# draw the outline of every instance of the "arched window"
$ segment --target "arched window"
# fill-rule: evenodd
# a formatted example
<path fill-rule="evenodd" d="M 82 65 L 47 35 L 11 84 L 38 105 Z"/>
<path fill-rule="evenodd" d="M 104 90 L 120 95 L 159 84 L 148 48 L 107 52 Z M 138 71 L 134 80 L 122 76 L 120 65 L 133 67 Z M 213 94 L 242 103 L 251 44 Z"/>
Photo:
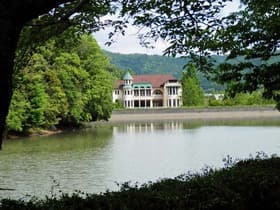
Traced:
<path fill-rule="evenodd" d="M 158 90 L 156 90 L 152 93 L 155 95 L 162 95 L 162 91 Z"/>

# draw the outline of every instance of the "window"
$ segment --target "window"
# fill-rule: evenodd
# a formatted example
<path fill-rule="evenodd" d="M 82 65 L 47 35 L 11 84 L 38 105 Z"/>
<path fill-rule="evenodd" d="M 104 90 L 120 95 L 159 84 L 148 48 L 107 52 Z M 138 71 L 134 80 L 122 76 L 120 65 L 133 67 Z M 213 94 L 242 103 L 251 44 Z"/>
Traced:
<path fill-rule="evenodd" d="M 154 95 L 162 95 L 162 92 L 159 90 L 155 90 L 154 93 Z"/>
<path fill-rule="evenodd" d="M 151 90 L 149 89 L 146 90 L 146 95 L 149 96 L 151 96 Z"/>
<path fill-rule="evenodd" d="M 124 93 L 124 95 L 128 95 L 132 94 L 132 91 L 128 90 L 125 90 Z"/>
<path fill-rule="evenodd" d="M 139 96 L 139 90 L 134 90 L 134 94 L 135 96 Z"/>
<path fill-rule="evenodd" d="M 140 107 L 139 101 L 137 100 L 135 100 L 134 103 L 134 107 Z"/>
<path fill-rule="evenodd" d="M 143 96 L 145 96 L 145 90 L 143 89 L 140 90 L 140 95 Z"/>
<path fill-rule="evenodd" d="M 178 87 L 169 87 L 168 90 L 168 95 L 177 95 L 178 93 Z"/>
<path fill-rule="evenodd" d="M 168 101 L 168 106 L 171 107 L 172 105 L 172 100 L 170 98 Z"/>
<path fill-rule="evenodd" d="M 168 90 L 168 95 L 172 95 L 172 87 L 169 87 Z"/>
<path fill-rule="evenodd" d="M 125 85 L 130 85 L 131 84 L 131 80 L 124 80 Z"/>

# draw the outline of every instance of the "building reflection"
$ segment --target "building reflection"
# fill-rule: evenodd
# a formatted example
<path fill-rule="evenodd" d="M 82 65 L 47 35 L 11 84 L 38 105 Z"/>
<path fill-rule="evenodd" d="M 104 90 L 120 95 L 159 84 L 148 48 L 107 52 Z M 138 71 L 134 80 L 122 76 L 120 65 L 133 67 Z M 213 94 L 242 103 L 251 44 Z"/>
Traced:
<path fill-rule="evenodd" d="M 164 122 L 135 122 L 127 123 L 122 125 L 114 126 L 113 129 L 113 133 L 142 133 L 155 132 L 161 130 L 179 130 L 183 128 L 183 122 L 181 121 L 168 121 Z"/>

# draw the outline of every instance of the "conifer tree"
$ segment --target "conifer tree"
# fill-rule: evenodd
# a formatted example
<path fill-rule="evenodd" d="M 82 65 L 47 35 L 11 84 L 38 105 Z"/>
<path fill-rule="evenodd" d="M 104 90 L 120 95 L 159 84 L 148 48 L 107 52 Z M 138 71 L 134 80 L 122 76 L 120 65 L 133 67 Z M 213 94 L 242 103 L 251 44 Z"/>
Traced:
<path fill-rule="evenodd" d="M 182 78 L 182 87 L 183 91 L 182 95 L 183 103 L 184 106 L 194 106 L 203 105 L 204 103 L 204 94 L 203 90 L 200 85 L 200 81 L 198 79 L 197 75 L 197 71 L 196 67 L 193 63 L 189 63 L 186 70 L 183 71 Z"/>

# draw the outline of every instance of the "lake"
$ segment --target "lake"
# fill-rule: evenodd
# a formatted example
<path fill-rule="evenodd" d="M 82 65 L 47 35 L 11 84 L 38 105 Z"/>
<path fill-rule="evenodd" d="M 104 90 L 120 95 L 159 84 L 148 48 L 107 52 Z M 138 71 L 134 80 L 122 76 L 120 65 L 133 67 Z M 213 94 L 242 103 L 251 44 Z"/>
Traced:
<path fill-rule="evenodd" d="M 76 190 L 91 193 L 103 193 L 106 189 L 115 190 L 119 189 L 117 183 L 122 183 L 128 181 L 141 183 L 166 178 L 174 177 L 189 171 L 198 172 L 204 167 L 209 166 L 218 168 L 224 165 L 222 160 L 229 155 L 234 158 L 248 158 L 250 154 L 254 155 L 258 152 L 263 151 L 268 155 L 280 153 L 280 120 L 263 121 L 257 120 L 246 121 L 222 121 L 218 122 L 196 121 L 191 122 L 181 121 L 151 122 L 132 123 L 95 125 L 90 128 L 50 136 L 29 138 L 5 141 L 0 156 L 0 188 L 10 188 L 15 190 L 0 191 L 0 198 L 21 198 L 26 199 L 34 195 L 41 197 L 48 196 L 55 194 L 59 195 L 60 190 L 66 193 L 72 193 Z"/>

